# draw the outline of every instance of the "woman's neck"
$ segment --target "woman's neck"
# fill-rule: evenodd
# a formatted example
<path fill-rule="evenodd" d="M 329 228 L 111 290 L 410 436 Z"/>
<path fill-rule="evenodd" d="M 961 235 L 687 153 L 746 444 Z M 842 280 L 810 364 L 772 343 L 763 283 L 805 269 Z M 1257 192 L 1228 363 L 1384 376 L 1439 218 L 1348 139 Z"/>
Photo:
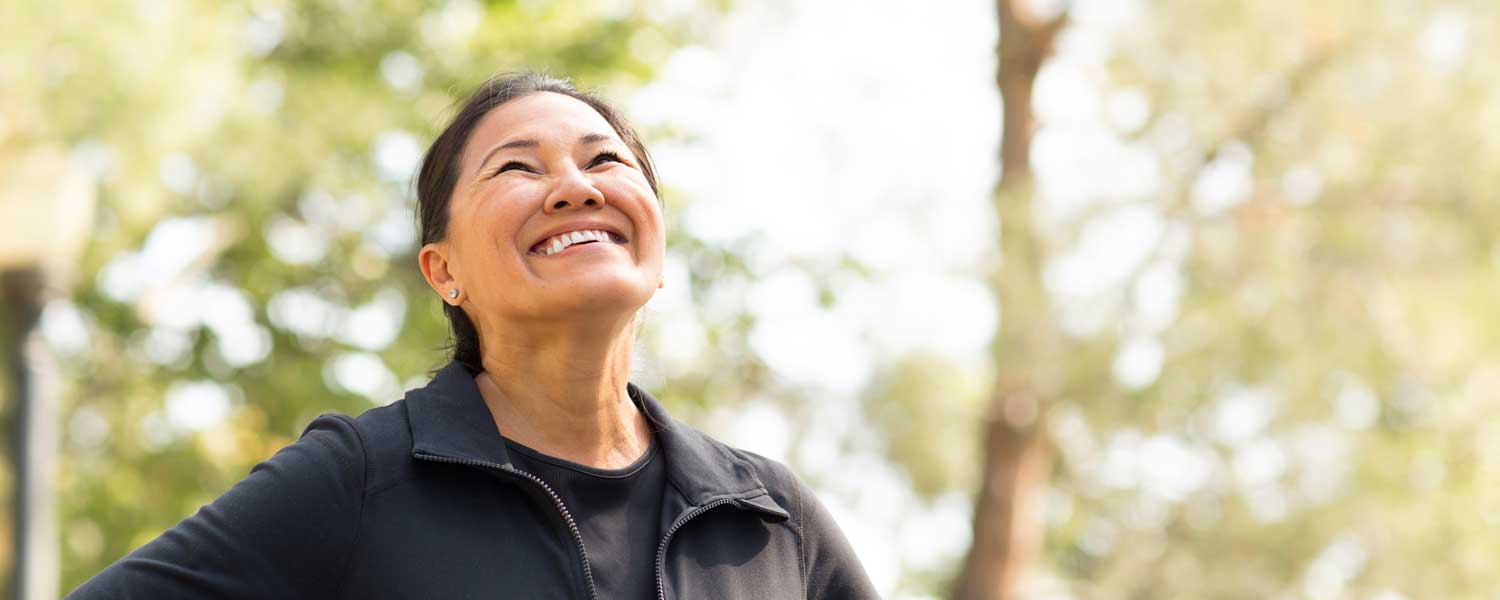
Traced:
<path fill-rule="evenodd" d="M 503 339 L 485 339 L 482 363 L 485 370 L 474 379 L 501 433 L 507 438 L 543 453 L 600 469 L 624 467 L 635 461 L 649 447 L 650 435 L 646 420 L 627 395 L 634 330 L 633 320 L 623 328 L 603 330 L 573 330 L 551 327 L 530 337 L 512 328 Z"/>

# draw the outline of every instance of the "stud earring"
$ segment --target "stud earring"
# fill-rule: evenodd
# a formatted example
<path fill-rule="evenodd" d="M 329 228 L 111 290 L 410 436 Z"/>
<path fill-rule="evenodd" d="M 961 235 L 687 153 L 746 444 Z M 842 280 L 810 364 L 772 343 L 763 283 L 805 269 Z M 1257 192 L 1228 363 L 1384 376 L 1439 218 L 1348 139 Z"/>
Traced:
<path fill-rule="evenodd" d="M 459 290 L 455 288 L 449 290 L 448 297 L 455 299 L 459 296 Z"/>

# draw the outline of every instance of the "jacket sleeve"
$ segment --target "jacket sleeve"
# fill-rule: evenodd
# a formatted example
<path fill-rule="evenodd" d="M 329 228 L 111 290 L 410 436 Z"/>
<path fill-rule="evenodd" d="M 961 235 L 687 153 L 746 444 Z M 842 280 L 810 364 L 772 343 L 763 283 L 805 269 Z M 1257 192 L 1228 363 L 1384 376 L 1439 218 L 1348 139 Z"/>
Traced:
<path fill-rule="evenodd" d="M 805 597 L 811 599 L 876 600 L 880 598 L 849 543 L 830 514 L 805 483 L 797 478 L 798 513 L 803 545 L 803 556 L 807 587 Z"/>
<path fill-rule="evenodd" d="M 193 515 L 94 576 L 66 597 L 70 600 L 212 598 L 235 599 L 268 598 L 332 598 L 342 578 L 358 528 L 366 473 L 363 445 L 351 419 L 340 415 L 325 415 L 311 422 L 299 440 L 254 467 L 247 477 Z"/>

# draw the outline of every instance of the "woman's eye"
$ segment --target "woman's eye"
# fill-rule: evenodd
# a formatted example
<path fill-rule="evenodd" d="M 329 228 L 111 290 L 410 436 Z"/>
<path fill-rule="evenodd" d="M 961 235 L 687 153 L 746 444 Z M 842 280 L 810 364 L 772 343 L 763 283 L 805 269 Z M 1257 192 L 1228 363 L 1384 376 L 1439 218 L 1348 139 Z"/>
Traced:
<path fill-rule="evenodd" d="M 494 172 L 497 174 L 510 170 L 515 169 L 520 169 L 528 171 L 531 171 L 530 167 L 520 162 L 514 161 L 510 161 L 501 166 L 501 167 Z"/>
<path fill-rule="evenodd" d="M 624 162 L 619 155 L 611 151 L 605 151 L 607 152 L 602 152 L 594 158 L 590 165 L 591 167 L 596 166 L 605 162 L 610 161 L 623 163 Z"/>

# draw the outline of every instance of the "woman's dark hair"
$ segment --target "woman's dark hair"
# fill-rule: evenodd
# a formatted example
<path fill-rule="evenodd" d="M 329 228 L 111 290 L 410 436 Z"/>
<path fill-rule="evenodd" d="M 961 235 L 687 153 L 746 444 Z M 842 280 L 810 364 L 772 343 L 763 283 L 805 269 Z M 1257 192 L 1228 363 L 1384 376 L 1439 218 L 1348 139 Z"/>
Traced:
<path fill-rule="evenodd" d="M 426 152 L 416 182 L 420 243 L 424 245 L 447 239 L 451 198 L 458 178 L 463 149 L 477 124 L 493 109 L 507 102 L 536 93 L 549 92 L 565 95 L 581 101 L 593 108 L 607 121 L 634 155 L 652 190 L 659 197 L 656 175 L 647 151 L 639 136 L 619 111 L 599 96 L 576 89 L 569 81 L 534 72 L 523 72 L 492 77 L 473 92 Z M 462 308 L 444 302 L 443 307 L 453 333 L 452 357 L 474 372 L 482 371 L 480 338 L 476 328 Z"/>

